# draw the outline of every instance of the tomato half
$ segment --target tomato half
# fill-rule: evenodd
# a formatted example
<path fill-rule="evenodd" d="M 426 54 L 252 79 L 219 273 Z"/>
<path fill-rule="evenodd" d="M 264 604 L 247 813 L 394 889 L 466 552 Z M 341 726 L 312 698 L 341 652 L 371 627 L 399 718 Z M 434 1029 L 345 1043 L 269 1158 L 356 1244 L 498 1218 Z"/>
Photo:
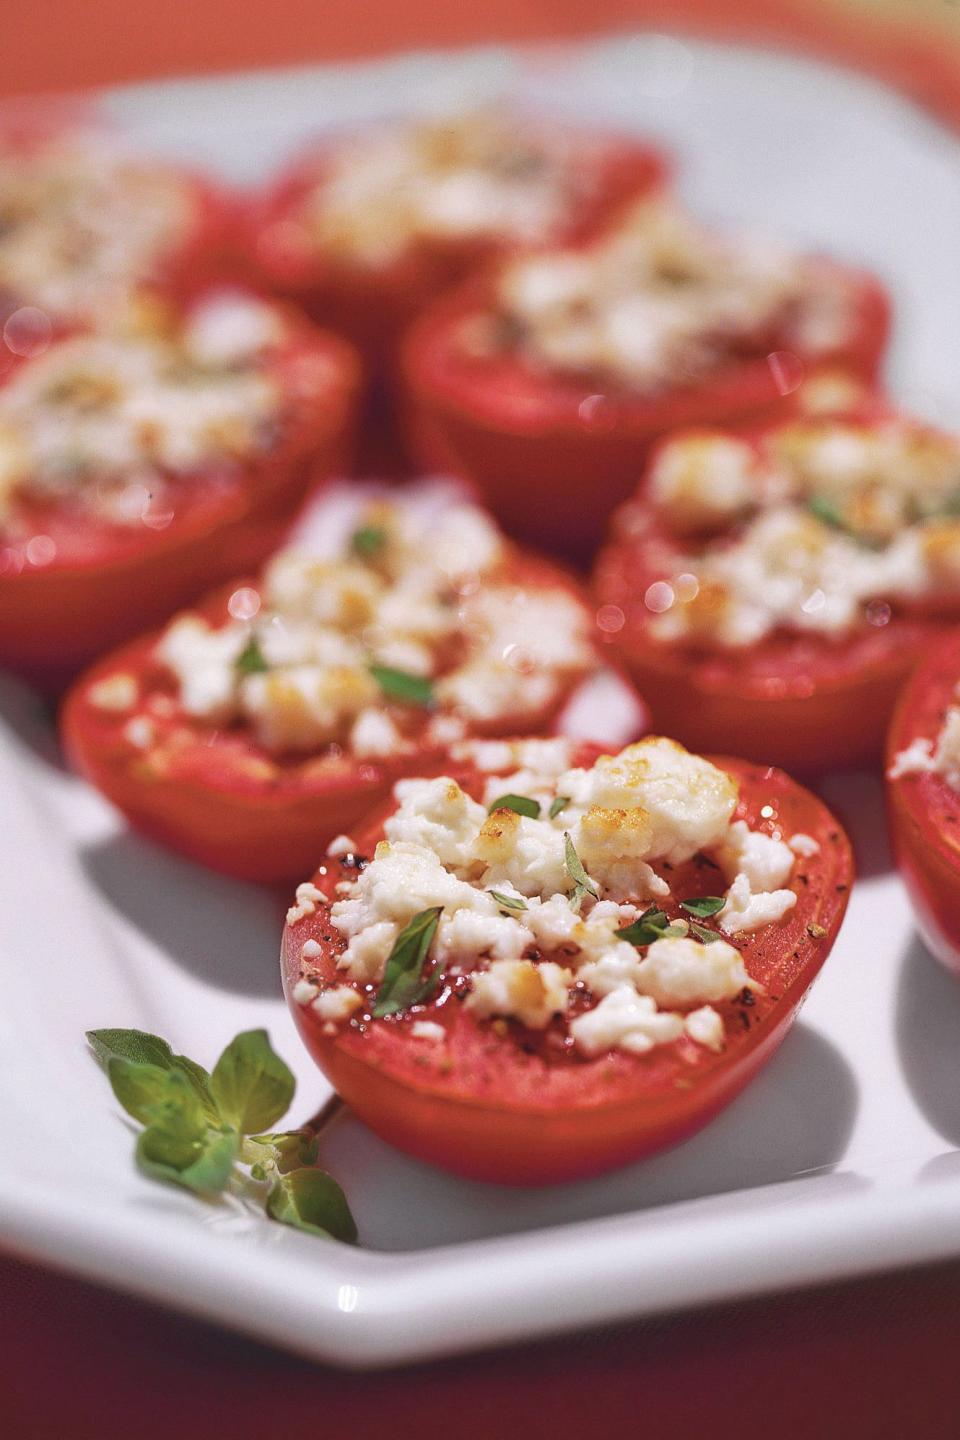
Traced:
<path fill-rule="evenodd" d="M 662 643 L 652 638 L 645 594 L 651 584 L 670 577 L 672 560 L 683 548 L 640 495 L 615 519 L 613 537 L 597 557 L 593 579 L 594 598 L 613 617 L 603 638 L 645 697 L 655 728 L 674 735 L 693 750 L 718 747 L 801 774 L 816 774 L 829 769 L 879 763 L 895 701 L 922 654 L 945 632 L 956 599 L 899 608 L 879 603 L 874 624 L 866 621 L 842 637 L 777 630 L 756 644 L 734 649 L 682 641 Z M 842 418 L 867 425 L 891 415 L 882 404 L 869 402 Z M 762 439 L 765 427 L 759 427 L 753 438 Z"/>
<path fill-rule="evenodd" d="M 960 975 L 960 796 L 939 773 L 913 773 L 886 780 L 889 824 L 894 854 L 912 902 L 920 931 L 930 951 L 949 969 Z M 936 742 L 947 708 L 955 703 L 955 691 L 960 675 L 960 632 L 953 631 L 925 653 L 925 658 L 903 690 L 893 716 L 887 746 L 887 765 L 892 766 L 896 756 L 919 738 Z"/>
<path fill-rule="evenodd" d="M 250 205 L 247 218 L 248 248 L 255 278 L 271 292 L 302 304 L 317 321 L 350 336 L 371 360 L 390 359 L 397 337 L 426 305 L 506 247 L 495 239 L 476 235 L 421 237 L 388 262 L 376 265 L 351 262 L 348 256 L 318 248 L 301 220 L 305 200 L 324 180 L 338 151 L 336 138 L 305 153 L 265 194 Z M 669 163 L 661 152 L 630 138 L 588 136 L 583 165 L 589 170 L 590 186 L 569 223 L 555 238 L 562 244 L 585 238 L 609 224 L 623 206 L 666 181 Z"/>
<path fill-rule="evenodd" d="M 490 310 L 490 280 L 472 282 L 437 303 L 410 331 L 403 349 L 403 381 L 409 396 L 411 445 L 423 462 L 464 476 L 475 484 L 508 532 L 561 554 L 588 557 L 602 538 L 611 510 L 634 491 L 654 440 L 670 431 L 699 424 L 728 424 L 786 415 L 794 408 L 795 379 L 786 382 L 775 345 L 764 344 L 763 353 L 729 362 L 712 380 L 645 396 L 611 388 L 609 382 L 548 374 L 511 353 L 479 358 L 467 354 L 461 342 L 464 327 Z M 816 366 L 837 365 L 870 382 L 875 378 L 889 331 L 889 301 L 874 276 L 837 267 L 853 290 L 855 318 L 848 346 L 816 357 Z M 802 372 L 809 356 L 788 357 Z"/>
<path fill-rule="evenodd" d="M 165 513 L 136 526 L 109 523 L 67 503 L 24 502 L 21 515 L 32 533 L 44 537 L 44 548 L 31 560 L 31 545 L 15 545 L 0 532 L 0 663 L 53 692 L 99 654 L 165 618 L 215 583 L 259 563 L 278 546 L 311 485 L 341 471 L 351 454 L 361 366 L 353 348 L 337 337 L 316 330 L 291 313 L 289 340 L 269 360 L 285 398 L 279 431 L 271 448 L 243 463 L 221 464 L 204 471 L 167 476 L 172 501 Z"/>
<path fill-rule="evenodd" d="M 412 718 L 414 749 L 387 760 L 361 762 L 337 745 L 307 756 L 276 756 L 257 743 L 248 727 L 237 725 L 220 730 L 184 716 L 176 707 L 173 677 L 153 658 L 158 631 L 121 648 L 96 665 L 73 687 L 63 707 L 62 728 L 65 746 L 74 765 L 124 813 L 136 828 L 206 866 L 246 880 L 287 883 L 308 873 L 333 836 L 348 830 L 388 794 L 400 776 L 439 773 L 448 762 L 444 749 L 416 739 L 427 718 Z M 504 578 L 529 589 L 561 587 L 579 595 L 576 585 L 557 567 L 532 555 L 516 554 Z M 133 676 L 140 699 L 135 711 L 107 711 L 91 700 L 91 690 L 103 680 L 118 674 Z M 550 729 L 571 699 L 580 680 L 559 687 L 551 703 L 524 717 L 523 733 L 536 734 Z M 204 601 L 197 610 L 213 626 L 226 621 L 229 595 L 250 581 L 239 580 Z M 518 733 L 517 715 L 505 715 L 495 722 L 472 728 L 473 734 L 506 735 Z M 134 713 L 145 715 L 151 727 L 151 742 L 144 747 L 132 741 L 127 727 Z"/>
<path fill-rule="evenodd" d="M 475 1021 L 448 986 L 426 1004 L 377 1021 L 365 1013 L 330 1035 L 316 1014 L 293 999 L 293 988 L 303 975 L 336 984 L 336 960 L 344 941 L 330 923 L 328 902 L 284 930 L 281 962 L 285 994 L 309 1052 L 346 1104 L 382 1138 L 419 1158 L 471 1178 L 514 1184 L 540 1184 L 586 1177 L 679 1142 L 703 1126 L 741 1091 L 777 1048 L 838 935 L 853 878 L 853 856 L 847 836 L 821 802 L 780 771 L 723 759 L 716 759 L 741 785 L 737 816 L 764 832 L 805 833 L 819 841 L 819 854 L 797 861 L 791 883 L 799 903 L 781 922 L 736 939 L 749 974 L 765 988 L 718 1007 L 726 1020 L 727 1043 L 718 1055 L 682 1039 L 635 1057 L 620 1050 L 589 1060 L 550 1040 L 552 1031 L 529 1031 L 517 1022 Z M 716 868 L 699 857 L 671 874 L 676 894 L 705 894 L 716 885 Z M 358 858 L 326 859 L 312 879 L 331 903 L 338 883 L 356 879 Z M 383 833 L 384 810 L 355 836 L 360 856 L 370 856 Z M 425 1044 L 410 1035 L 415 1020 L 431 1020 L 446 1031 L 443 1044 Z M 465 772 L 455 777 L 475 798 L 483 792 L 478 775 Z M 304 942 L 319 944 L 320 956 L 303 961 Z M 574 764 L 591 764 L 596 747 L 584 747 Z"/>

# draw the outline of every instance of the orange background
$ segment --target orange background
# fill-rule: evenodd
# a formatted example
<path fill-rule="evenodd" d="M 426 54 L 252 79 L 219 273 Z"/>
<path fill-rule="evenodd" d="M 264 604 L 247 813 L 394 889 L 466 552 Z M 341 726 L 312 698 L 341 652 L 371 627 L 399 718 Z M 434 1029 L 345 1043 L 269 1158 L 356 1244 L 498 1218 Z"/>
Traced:
<path fill-rule="evenodd" d="M 492 40 L 528 41 L 645 25 L 751 38 L 856 60 L 960 120 L 960 0 L 476 0 L 460 7 L 447 0 L 192 0 L 159 0 L 141 6 L 130 0 L 0 0 L 0 94 L 19 95 L 167 75 L 364 56 L 394 49 L 466 44 Z"/>

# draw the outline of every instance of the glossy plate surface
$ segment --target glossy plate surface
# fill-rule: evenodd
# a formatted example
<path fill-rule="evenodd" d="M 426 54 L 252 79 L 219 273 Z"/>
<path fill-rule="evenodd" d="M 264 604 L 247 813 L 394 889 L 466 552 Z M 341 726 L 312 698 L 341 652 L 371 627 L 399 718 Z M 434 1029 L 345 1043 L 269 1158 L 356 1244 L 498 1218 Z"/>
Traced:
<path fill-rule="evenodd" d="M 202 872 L 125 832 L 108 806 L 59 766 L 51 721 L 27 690 L 7 681 L 0 689 L 0 876 L 4 921 L 0 1070 L 6 1136 L 16 1136 L 15 1161 L 0 1172 L 0 1241 L 22 1253 L 173 1304 L 315 1357 L 355 1366 L 417 1360 L 452 1351 L 960 1252 L 960 987 L 937 968 L 916 939 L 904 892 L 889 871 L 878 782 L 863 776 L 838 777 L 823 789 L 855 834 L 862 875 L 840 940 L 783 1050 L 749 1091 L 706 1131 L 677 1150 L 594 1182 L 529 1193 L 458 1181 L 399 1156 L 346 1115 L 330 1129 L 323 1156 L 350 1196 L 364 1243 L 356 1250 L 322 1243 L 264 1220 L 235 1200 L 213 1206 L 139 1178 L 132 1165 L 132 1135 L 83 1043 L 84 1028 L 123 1024 L 155 1031 L 207 1064 L 238 1029 L 264 1024 L 299 1078 L 294 1120 L 313 1114 L 325 1098 L 324 1083 L 302 1051 L 281 999 L 276 959 L 283 905 L 278 898 Z M 122 126 L 160 151 L 215 167 L 232 180 L 254 180 L 321 122 L 337 126 L 393 110 L 475 100 L 505 90 L 526 99 L 657 134 L 681 153 L 684 193 L 708 215 L 771 225 L 793 238 L 875 266 L 892 285 L 900 323 L 892 364 L 893 391 L 931 419 L 956 420 L 960 345 L 955 238 L 960 232 L 960 142 L 870 81 L 812 62 L 659 37 L 622 38 L 522 59 L 497 51 L 409 58 L 351 69 L 298 71 L 139 87 L 110 94 L 106 106 Z"/>

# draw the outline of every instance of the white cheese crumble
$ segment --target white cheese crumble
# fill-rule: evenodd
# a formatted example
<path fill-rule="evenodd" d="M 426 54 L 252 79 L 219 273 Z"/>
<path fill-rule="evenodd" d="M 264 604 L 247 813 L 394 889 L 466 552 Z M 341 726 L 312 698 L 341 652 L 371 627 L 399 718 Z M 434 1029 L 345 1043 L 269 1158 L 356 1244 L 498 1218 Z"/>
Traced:
<path fill-rule="evenodd" d="M 443 1026 L 431 1021 L 417 1020 L 411 1026 L 410 1033 L 413 1038 L 424 1040 L 434 1043 L 440 1043 L 445 1039 L 446 1033 Z"/>
<path fill-rule="evenodd" d="M 323 559 L 295 550 L 281 551 L 267 567 L 258 591 L 254 617 L 215 625 L 190 612 L 175 619 L 160 637 L 155 654 L 178 682 L 180 707 L 192 718 L 219 726 L 238 719 L 248 723 L 260 745 L 275 753 L 308 753 L 332 744 L 347 748 L 359 760 L 375 761 L 414 752 L 418 744 L 456 743 L 470 725 L 532 725 L 561 702 L 566 690 L 596 667 L 590 611 L 564 585 L 524 587 L 511 581 L 516 562 L 490 520 L 474 507 L 454 503 L 429 518 L 400 501 L 373 505 L 359 515 L 356 530 L 334 558 Z"/>
<path fill-rule="evenodd" d="M 284 401 L 263 348 L 214 359 L 210 343 L 224 325 L 233 329 L 238 315 L 268 334 L 271 348 L 282 341 L 285 330 L 274 308 L 254 298 L 220 296 L 200 301 L 179 327 L 151 312 L 131 312 L 123 324 L 60 339 L 12 373 L 0 392 L 0 519 L 15 522 L 17 497 L 69 501 L 111 525 L 162 528 L 174 498 L 171 482 L 215 463 L 229 466 L 269 449 Z"/>
<path fill-rule="evenodd" d="M 345 834 L 339 834 L 328 844 L 326 854 L 330 857 L 337 858 L 356 852 L 356 844 L 350 836 Z"/>
<path fill-rule="evenodd" d="M 346 258 L 350 263 L 372 267 L 387 265 L 415 243 L 466 239 L 542 243 L 557 235 L 591 192 L 597 143 L 582 138 L 574 143 L 559 127 L 543 128 L 530 121 L 489 112 L 375 129 L 333 149 L 301 207 L 299 222 L 313 243 Z"/>
<path fill-rule="evenodd" d="M 492 347 L 497 345 L 497 321 L 507 320 L 510 339 L 534 363 L 554 371 L 607 376 L 642 391 L 671 383 L 687 385 L 754 347 L 764 356 L 772 349 L 797 349 L 808 355 L 825 355 L 842 345 L 852 332 L 852 289 L 839 269 L 789 253 L 770 242 L 718 235 L 697 224 L 673 202 L 659 198 L 636 203 L 610 232 L 588 249 L 523 256 L 510 262 L 501 273 L 490 329 Z"/>
<path fill-rule="evenodd" d="M 37 144 L 12 145 L 0 151 L 0 291 L 63 321 L 102 321 L 121 296 L 154 277 L 164 255 L 181 244 L 196 213 L 189 182 L 162 165 L 125 152 L 110 136 L 75 132 Z"/>
<path fill-rule="evenodd" d="M 716 919 L 725 934 L 750 931 L 779 920 L 798 900 L 787 885 L 796 854 L 785 842 L 730 819 L 739 800 L 735 781 L 718 767 L 659 737 L 649 737 L 587 768 L 559 769 L 561 752 L 539 756 L 555 772 L 535 818 L 501 806 L 490 814 L 449 776 L 399 781 L 393 789 L 397 807 L 385 823 L 385 838 L 354 881 L 342 884 L 330 921 L 347 942 L 337 966 L 354 984 L 379 984 L 400 931 L 416 914 L 435 907 L 439 912 L 430 960 L 440 973 L 467 980 L 466 1007 L 479 1019 L 495 1017 L 542 1030 L 567 1013 L 573 985 L 593 1002 L 567 1026 L 576 1046 L 587 1055 L 618 1046 L 636 1054 L 685 1034 L 709 1050 L 724 1044 L 722 1016 L 712 1006 L 734 1000 L 747 988 L 757 989 L 736 946 L 719 937 L 707 942 L 693 938 L 685 921 L 674 922 L 670 933 L 639 946 L 619 934 L 639 920 L 654 894 L 678 907 L 681 899 L 655 867 L 680 864 L 704 852 L 733 879 Z M 489 763 L 522 764 L 534 776 L 536 752 L 511 745 L 479 752 Z M 567 838 L 581 864 L 595 842 L 587 877 L 595 894 L 575 891 Z M 488 773 L 488 790 L 516 794 L 516 772 L 506 776 Z M 595 797 L 618 803 L 601 807 L 592 803 Z M 558 795 L 567 803 L 551 816 Z M 816 842 L 797 836 L 801 850 Z M 300 909 L 313 897 L 297 895 Z"/>
<path fill-rule="evenodd" d="M 860 423 L 830 418 L 797 421 L 773 430 L 752 445 L 720 434 L 698 432 L 674 437 L 661 448 L 651 475 L 651 498 L 673 547 L 661 551 L 663 606 L 658 603 L 646 624 L 652 637 L 665 643 L 691 639 L 732 648 L 754 645 L 779 629 L 839 638 L 858 625 L 887 623 L 892 604 L 912 605 L 929 597 L 960 593 L 960 523 L 955 512 L 960 491 L 960 445 L 954 438 L 899 419 Z M 742 483 L 732 482 L 733 454 L 737 454 Z"/>
<path fill-rule="evenodd" d="M 926 737 L 917 737 L 895 756 L 887 772 L 889 778 L 893 780 L 909 775 L 925 773 L 939 774 L 952 789 L 960 790 L 960 705 L 955 704 L 948 707 L 941 728 L 934 741 Z M 960 694 L 960 685 L 956 693 Z"/>
<path fill-rule="evenodd" d="M 797 832 L 787 842 L 792 852 L 802 858 L 811 858 L 820 853 L 820 844 L 812 837 L 802 832 Z"/>
<path fill-rule="evenodd" d="M 87 701 L 99 709 L 111 712 L 123 712 L 131 710 L 137 703 L 139 692 L 137 681 L 133 675 L 123 672 L 116 672 L 90 686 L 87 692 Z"/>

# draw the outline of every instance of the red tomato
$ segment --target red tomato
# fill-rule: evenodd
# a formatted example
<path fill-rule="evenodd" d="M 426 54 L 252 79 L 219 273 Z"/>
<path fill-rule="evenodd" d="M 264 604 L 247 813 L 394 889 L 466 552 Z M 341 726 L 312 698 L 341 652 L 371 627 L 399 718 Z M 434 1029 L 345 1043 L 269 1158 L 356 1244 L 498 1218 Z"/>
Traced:
<path fill-rule="evenodd" d="M 941 774 L 920 772 L 887 779 L 888 814 L 894 854 L 910 896 L 922 936 L 932 953 L 949 969 L 960 974 L 960 797 Z M 899 753 L 920 738 L 936 743 L 946 710 L 955 702 L 955 689 L 960 677 L 960 632 L 953 631 L 928 652 L 901 694 L 891 724 L 887 748 L 888 769 Z"/>
<path fill-rule="evenodd" d="M 248 880 L 289 882 L 306 874 L 334 835 L 346 831 L 388 795 L 395 780 L 404 775 L 437 773 L 447 762 L 444 749 L 422 743 L 412 752 L 387 761 L 361 762 L 337 745 L 307 756 L 276 756 L 261 746 L 243 724 L 220 730 L 185 717 L 172 702 L 177 692 L 171 676 L 153 657 L 156 633 L 140 639 L 107 657 L 78 682 L 67 698 L 63 712 L 63 741 L 74 764 L 143 832 L 211 868 Z M 116 673 L 134 676 L 140 699 L 135 712 L 148 716 L 153 736 L 146 748 L 132 742 L 127 730 L 133 711 L 109 712 L 90 699 L 93 686 Z M 580 593 L 567 575 L 548 562 L 520 553 L 509 564 L 505 578 L 529 588 L 560 586 Z M 578 679 L 559 689 L 553 703 L 524 719 L 525 734 L 548 731 L 573 695 Z M 247 581 L 238 581 L 206 600 L 198 610 L 214 626 L 226 620 L 228 596 Z M 492 735 L 516 734 L 517 716 L 507 715 L 470 733 Z M 423 712 L 407 710 L 403 729 L 415 742 L 427 724 Z"/>
<path fill-rule="evenodd" d="M 328 904 L 285 928 L 281 962 L 285 994 L 309 1052 L 346 1104 L 382 1138 L 419 1158 L 472 1178 L 511 1184 L 540 1184 L 587 1177 L 679 1142 L 707 1123 L 744 1088 L 779 1045 L 833 944 L 843 917 L 855 870 L 847 836 L 821 802 L 780 771 L 725 759 L 716 761 L 739 780 L 741 794 L 736 816 L 765 832 L 808 833 L 820 843 L 819 855 L 797 861 L 791 883 L 799 903 L 782 921 L 736 940 L 750 976 L 765 988 L 718 1006 L 726 1023 L 727 1043 L 718 1055 L 684 1038 L 636 1057 L 619 1050 L 588 1059 L 564 1046 L 557 1022 L 543 1033 L 515 1023 L 477 1021 L 457 1001 L 455 987 L 443 985 L 434 1000 L 384 1019 L 370 1019 L 368 1011 L 330 1035 L 312 1009 L 293 1001 L 293 987 L 305 973 L 324 983 L 337 983 L 336 957 L 345 946 L 330 924 Z M 670 875 L 676 895 L 705 894 L 716 888 L 716 868 L 699 857 Z M 337 882 L 356 879 L 356 856 L 325 860 L 312 879 L 332 904 Z M 356 836 L 360 856 L 370 856 L 383 831 L 383 810 Z M 442 1046 L 411 1038 L 412 1022 L 427 1019 L 442 1026 L 447 1035 Z M 456 776 L 476 798 L 484 786 L 474 772 Z M 305 965 L 301 950 L 308 939 L 318 943 L 322 954 Z M 575 763 L 591 764 L 597 747 L 585 747 Z M 675 903 L 663 902 L 668 913 L 681 915 Z"/>
<path fill-rule="evenodd" d="M 473 281 L 439 302 L 412 327 L 403 348 L 403 376 L 411 407 L 409 423 L 414 451 L 434 468 L 447 469 L 471 479 L 509 533 L 560 553 L 587 557 L 601 540 L 612 509 L 634 491 L 653 442 L 666 433 L 693 425 L 739 423 L 791 412 L 799 377 L 786 377 L 780 348 L 767 337 L 760 353 L 729 362 L 712 380 L 644 395 L 612 389 L 609 382 L 546 373 L 512 353 L 480 358 L 466 354 L 460 339 L 464 326 L 490 309 L 490 281 Z M 817 356 L 816 367 L 839 366 L 872 382 L 883 354 L 890 325 L 886 292 L 870 274 L 837 268 L 854 288 L 856 317 L 849 345 L 834 354 Z M 789 361 L 801 374 L 808 356 L 789 356 Z"/>
<path fill-rule="evenodd" d="M 594 573 L 594 592 L 599 607 L 611 607 L 605 640 L 645 696 L 655 728 L 674 735 L 693 750 L 714 746 L 806 774 L 877 762 L 882 754 L 889 718 L 900 689 L 925 650 L 944 630 L 943 604 L 879 610 L 876 626 L 865 621 L 854 631 L 838 638 L 778 630 L 753 646 L 731 649 L 680 642 L 661 643 L 651 638 L 645 592 L 652 583 L 668 578 L 682 542 L 667 534 L 653 508 L 639 499 L 624 508 L 621 530 L 599 554 Z M 878 407 L 865 407 L 859 415 L 846 418 L 868 422 L 882 413 Z"/>
<path fill-rule="evenodd" d="M 317 249 L 301 219 L 303 203 L 324 178 L 337 151 L 336 139 L 307 152 L 273 188 L 251 206 L 248 221 L 249 244 L 255 275 L 270 291 L 303 304 L 314 318 L 350 336 L 371 359 L 390 359 L 398 335 L 427 304 L 505 247 L 486 236 L 420 238 L 391 261 L 377 266 L 350 262 L 350 258 Z M 665 181 L 669 167 L 662 153 L 628 138 L 587 136 L 585 165 L 592 181 L 570 224 L 554 237 L 560 244 L 583 239 L 610 223 L 620 208 Z"/>
<path fill-rule="evenodd" d="M 100 653 L 165 618 L 215 583 L 259 563 L 279 544 L 311 484 L 341 470 L 352 448 L 354 415 L 360 384 L 360 364 L 352 348 L 339 338 L 313 329 L 291 312 L 289 339 L 270 357 L 269 366 L 278 377 L 285 397 L 278 435 L 271 449 L 241 464 L 222 463 L 201 472 L 165 475 L 172 503 L 155 517 L 145 508 L 143 526 L 120 525 L 94 516 L 73 504 L 18 499 L 18 534 L 43 537 L 42 549 L 0 530 L 0 663 L 53 691 Z"/>

